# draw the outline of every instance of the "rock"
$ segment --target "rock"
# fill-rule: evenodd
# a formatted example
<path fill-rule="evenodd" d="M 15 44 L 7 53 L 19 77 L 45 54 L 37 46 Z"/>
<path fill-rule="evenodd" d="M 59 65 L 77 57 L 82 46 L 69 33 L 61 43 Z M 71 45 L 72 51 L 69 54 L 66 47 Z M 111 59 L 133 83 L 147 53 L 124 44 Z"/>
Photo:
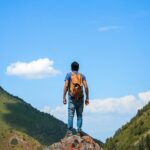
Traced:
<path fill-rule="evenodd" d="M 100 145 L 95 142 L 90 136 L 83 136 L 81 137 L 76 135 L 72 135 L 74 136 L 66 137 L 59 142 L 53 144 L 47 148 L 43 150 L 103 150 L 101 146 L 100 148 Z"/>

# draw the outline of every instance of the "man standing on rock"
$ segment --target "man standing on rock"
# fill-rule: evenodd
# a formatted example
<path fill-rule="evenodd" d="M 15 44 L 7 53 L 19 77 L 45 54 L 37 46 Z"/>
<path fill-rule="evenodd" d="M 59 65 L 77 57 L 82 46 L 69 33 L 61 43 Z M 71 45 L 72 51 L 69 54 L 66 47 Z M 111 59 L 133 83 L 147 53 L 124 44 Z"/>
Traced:
<path fill-rule="evenodd" d="M 71 136 L 72 134 L 73 124 L 73 120 L 75 111 L 76 111 L 77 117 L 77 135 L 81 136 L 82 134 L 82 116 L 84 104 L 84 98 L 83 85 L 85 90 L 86 95 L 85 104 L 88 105 L 89 103 L 89 93 L 88 86 L 86 81 L 86 77 L 82 74 L 78 72 L 79 68 L 79 64 L 77 62 L 73 62 L 71 65 L 71 72 L 67 73 L 65 80 L 64 90 L 63 97 L 63 103 L 67 105 L 66 94 L 68 90 L 68 125 L 67 136 Z"/>

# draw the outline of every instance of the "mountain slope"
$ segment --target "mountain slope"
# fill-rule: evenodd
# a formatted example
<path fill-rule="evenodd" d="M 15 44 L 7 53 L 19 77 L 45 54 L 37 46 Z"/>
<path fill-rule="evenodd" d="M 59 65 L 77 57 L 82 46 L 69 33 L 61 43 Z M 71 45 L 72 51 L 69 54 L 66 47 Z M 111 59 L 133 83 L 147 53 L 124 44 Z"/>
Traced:
<path fill-rule="evenodd" d="M 122 126 L 123 127 L 119 129 L 112 138 L 107 139 L 105 146 L 105 150 L 150 150 L 150 102 L 140 110 L 138 110 L 137 115 L 128 123 Z"/>
<path fill-rule="evenodd" d="M 0 150 L 42 150 L 43 148 L 48 146 L 56 142 L 57 142 L 65 136 L 67 128 L 66 124 L 52 116 L 52 115 L 41 112 L 38 110 L 34 108 L 23 100 L 18 97 L 12 95 L 7 92 L 1 87 L 0 88 Z M 94 139 L 96 142 L 102 145 L 103 144 L 101 141 Z"/>
<path fill-rule="evenodd" d="M 14 147 L 15 147 L 17 144 L 20 148 L 19 143 L 28 143 L 30 148 L 31 147 L 36 144 L 35 149 L 39 147 L 46 145 L 49 145 L 59 140 L 64 137 L 66 130 L 66 124 L 52 116 L 48 114 L 41 112 L 34 108 L 29 104 L 25 103 L 23 100 L 8 93 L 3 89 L 0 86 L 0 150 L 4 148 L 3 146 L 9 145 L 10 143 L 10 147 L 4 149 L 6 150 Z M 15 145 L 11 144 L 11 142 Z M 12 141 L 11 140 L 12 137 Z"/>

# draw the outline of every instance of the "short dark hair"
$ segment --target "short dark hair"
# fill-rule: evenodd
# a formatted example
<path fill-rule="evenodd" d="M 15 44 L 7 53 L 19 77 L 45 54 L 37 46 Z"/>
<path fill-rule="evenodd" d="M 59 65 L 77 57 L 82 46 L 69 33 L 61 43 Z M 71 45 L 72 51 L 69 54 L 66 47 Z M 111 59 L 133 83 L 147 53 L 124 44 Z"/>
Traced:
<path fill-rule="evenodd" d="M 74 71 L 78 71 L 79 69 L 79 63 L 75 61 L 73 62 L 72 62 L 71 66 L 71 70 Z"/>

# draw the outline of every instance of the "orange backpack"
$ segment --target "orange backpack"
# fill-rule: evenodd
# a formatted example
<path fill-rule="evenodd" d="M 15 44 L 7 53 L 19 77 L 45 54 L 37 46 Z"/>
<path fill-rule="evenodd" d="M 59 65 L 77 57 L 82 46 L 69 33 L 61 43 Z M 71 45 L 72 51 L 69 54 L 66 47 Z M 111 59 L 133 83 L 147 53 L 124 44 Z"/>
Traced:
<path fill-rule="evenodd" d="M 75 99 L 79 99 L 83 97 L 83 88 L 82 75 L 78 73 L 79 74 L 75 74 L 73 71 L 72 73 L 70 83 L 70 91 L 69 89 L 70 96 L 74 98 Z"/>

